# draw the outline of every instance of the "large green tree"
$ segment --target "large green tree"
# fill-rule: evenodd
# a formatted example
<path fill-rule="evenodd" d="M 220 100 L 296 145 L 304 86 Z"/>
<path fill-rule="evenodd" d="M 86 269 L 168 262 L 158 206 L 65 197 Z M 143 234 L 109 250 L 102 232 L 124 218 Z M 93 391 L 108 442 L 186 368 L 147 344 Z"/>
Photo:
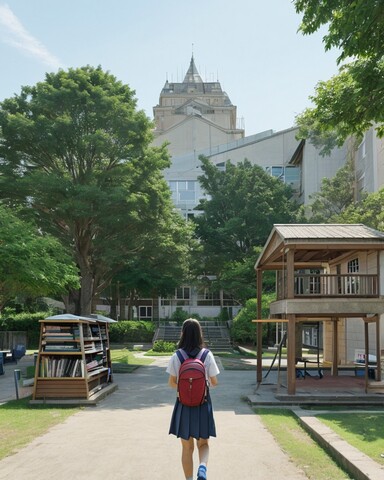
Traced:
<path fill-rule="evenodd" d="M 69 289 L 78 287 L 79 281 L 77 268 L 73 262 L 71 256 L 54 237 L 42 234 L 35 225 L 21 221 L 7 208 L 0 205 L 0 311 L 7 301 L 19 295 L 35 297 L 37 296 L 60 295 Z"/>
<path fill-rule="evenodd" d="M 132 319 L 132 307 L 137 306 L 140 298 L 155 298 L 159 296 L 166 296 L 174 292 L 175 288 L 187 280 L 191 258 L 196 251 L 196 242 L 194 238 L 193 224 L 184 220 L 177 211 L 172 211 L 169 216 L 168 220 L 158 225 L 158 229 L 147 237 L 144 248 L 126 260 L 123 268 L 114 278 L 110 289 L 112 310 L 116 309 L 116 304 L 119 303 L 121 307 L 119 317 Z M 125 304 L 128 304 L 128 317 L 125 317 Z"/>
<path fill-rule="evenodd" d="M 134 256 L 145 247 L 147 238 L 163 223 L 169 221 L 168 216 L 172 210 L 169 189 L 162 175 L 163 169 L 169 166 L 169 158 L 165 148 L 150 148 L 152 124 L 142 111 L 137 111 L 134 91 L 100 68 L 86 67 L 47 74 L 45 81 L 30 87 L 23 87 L 20 94 L 5 100 L 0 105 L 0 194 L 9 205 L 19 205 L 25 214 L 32 214 L 43 231 L 53 234 L 65 245 L 71 246 L 74 258 L 80 270 L 81 289 L 71 296 L 72 311 L 88 315 L 92 309 L 92 300 L 104 289 L 130 256 Z"/>
<path fill-rule="evenodd" d="M 274 224 L 283 223 L 291 223 L 297 220 L 298 206 L 292 199 L 292 190 L 282 182 L 266 173 L 260 166 L 252 165 L 247 159 L 235 165 L 228 161 L 225 166 L 225 171 L 220 171 L 209 159 L 202 157 L 201 163 L 204 174 L 199 179 L 202 187 L 209 197 L 201 202 L 198 208 L 202 210 L 202 214 L 196 218 L 197 234 L 203 246 L 203 268 L 206 274 L 216 275 L 217 279 L 215 285 L 225 289 L 241 301 L 254 295 L 254 265 L 258 255 L 257 249 L 264 245 Z"/>
<path fill-rule="evenodd" d="M 321 147 L 324 153 L 328 153 L 333 147 L 342 145 L 346 138 L 351 135 L 360 136 L 374 124 L 379 136 L 384 136 L 384 57 L 384 3 L 380 0 L 315 0 L 294 0 L 297 12 L 303 14 L 303 20 L 300 29 L 304 34 L 312 34 L 325 24 L 328 28 L 328 32 L 324 37 L 325 49 L 335 47 L 340 50 L 339 62 L 350 62 L 342 64 L 339 74 L 328 80 L 319 82 L 311 99 L 315 107 L 307 109 L 296 118 L 300 130 L 298 135 L 302 138 L 310 138 L 315 145 Z"/>
<path fill-rule="evenodd" d="M 378 230 L 384 231 L 384 188 L 376 192 L 368 194 L 360 201 L 354 204 L 352 204 L 339 215 L 337 219 L 340 223 L 361 223 Z"/>
<path fill-rule="evenodd" d="M 353 187 L 355 184 L 355 172 L 353 166 L 353 162 L 350 160 L 336 172 L 335 176 L 331 178 L 323 177 L 322 182 L 321 189 L 311 197 L 312 202 L 310 206 L 312 211 L 311 222 L 316 223 L 330 223 L 336 221 L 345 209 L 354 204 L 355 196 L 355 192 Z"/>

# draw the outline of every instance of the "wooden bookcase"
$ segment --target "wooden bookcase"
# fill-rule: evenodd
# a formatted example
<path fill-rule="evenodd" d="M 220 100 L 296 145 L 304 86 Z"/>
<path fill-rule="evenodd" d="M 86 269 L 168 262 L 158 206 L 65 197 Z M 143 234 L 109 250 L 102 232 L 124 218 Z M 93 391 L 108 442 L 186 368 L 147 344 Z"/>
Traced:
<path fill-rule="evenodd" d="M 82 317 L 66 314 L 49 317 L 41 321 L 39 350 L 36 362 L 34 386 L 32 398 L 34 403 L 48 402 L 52 400 L 78 400 L 90 401 L 99 397 L 101 392 L 106 393 L 106 390 L 115 390 L 110 388 L 113 381 L 109 341 L 108 324 L 114 321 L 105 317 L 96 316 L 92 317 Z"/>

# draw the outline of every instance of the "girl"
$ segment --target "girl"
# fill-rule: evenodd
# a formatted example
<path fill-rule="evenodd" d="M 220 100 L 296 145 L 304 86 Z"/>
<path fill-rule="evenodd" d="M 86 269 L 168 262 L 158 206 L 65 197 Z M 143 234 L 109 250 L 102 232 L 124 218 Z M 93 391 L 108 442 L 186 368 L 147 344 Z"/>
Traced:
<path fill-rule="evenodd" d="M 197 480 L 207 480 L 207 465 L 209 453 L 209 449 L 208 440 L 210 436 L 216 437 L 216 432 L 212 405 L 210 397 L 208 392 L 207 401 L 202 405 L 195 407 L 189 407 L 181 404 L 177 398 L 174 408 L 169 433 L 181 438 L 182 448 L 182 465 L 186 480 L 193 480 L 193 462 L 194 440 L 195 438 L 199 456 L 199 466 L 197 476 Z M 180 341 L 177 348 L 184 350 L 189 357 L 196 357 L 200 351 L 204 346 L 203 336 L 201 326 L 197 320 L 190 318 L 183 323 Z M 209 386 L 217 386 L 217 375 L 220 373 L 214 358 L 213 354 L 209 352 L 204 362 Z M 181 364 L 176 352 L 171 358 L 166 372 L 169 373 L 169 385 L 173 388 L 177 388 L 178 373 Z"/>

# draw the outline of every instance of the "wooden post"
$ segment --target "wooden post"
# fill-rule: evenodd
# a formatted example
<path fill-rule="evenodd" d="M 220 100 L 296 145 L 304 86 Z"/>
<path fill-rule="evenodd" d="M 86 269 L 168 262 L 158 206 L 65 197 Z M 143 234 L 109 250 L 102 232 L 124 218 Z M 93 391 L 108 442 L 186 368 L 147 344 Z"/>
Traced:
<path fill-rule="evenodd" d="M 290 395 L 295 395 L 296 391 L 296 370 L 295 347 L 296 343 L 295 339 L 296 327 L 296 319 L 295 315 L 289 314 L 287 316 L 288 321 L 287 336 L 288 341 L 287 346 L 287 393 Z"/>
<path fill-rule="evenodd" d="M 262 380 L 262 341 L 263 323 L 257 323 L 257 359 L 256 363 L 257 367 L 257 383 L 260 384 Z M 260 319 L 262 318 L 262 270 L 257 268 L 257 318 Z"/>
<path fill-rule="evenodd" d="M 287 299 L 293 299 L 294 297 L 294 250 L 288 250 L 287 255 Z"/>
<path fill-rule="evenodd" d="M 368 391 L 368 372 L 369 352 L 369 326 L 368 322 L 364 319 L 364 323 L 365 343 L 365 393 L 369 392 Z"/>
<path fill-rule="evenodd" d="M 332 376 L 337 376 L 338 374 L 338 318 L 336 317 L 332 317 L 333 325 L 333 334 L 332 338 L 333 346 L 333 351 L 332 370 Z"/>
<path fill-rule="evenodd" d="M 376 378 L 377 381 L 381 381 L 381 352 L 380 331 L 380 316 L 376 314 L 376 322 L 375 320 L 376 328 L 376 357 L 377 361 Z"/>

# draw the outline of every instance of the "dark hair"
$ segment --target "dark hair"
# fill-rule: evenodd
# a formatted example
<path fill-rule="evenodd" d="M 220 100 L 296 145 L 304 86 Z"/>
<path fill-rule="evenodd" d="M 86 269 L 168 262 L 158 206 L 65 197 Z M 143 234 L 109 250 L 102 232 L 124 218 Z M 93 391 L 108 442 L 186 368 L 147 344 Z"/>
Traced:
<path fill-rule="evenodd" d="M 196 352 L 196 355 L 204 346 L 204 341 L 203 334 L 199 321 L 190 317 L 183 322 L 182 330 L 180 339 L 178 343 L 178 348 L 180 348 L 187 352 L 188 354 Z"/>

